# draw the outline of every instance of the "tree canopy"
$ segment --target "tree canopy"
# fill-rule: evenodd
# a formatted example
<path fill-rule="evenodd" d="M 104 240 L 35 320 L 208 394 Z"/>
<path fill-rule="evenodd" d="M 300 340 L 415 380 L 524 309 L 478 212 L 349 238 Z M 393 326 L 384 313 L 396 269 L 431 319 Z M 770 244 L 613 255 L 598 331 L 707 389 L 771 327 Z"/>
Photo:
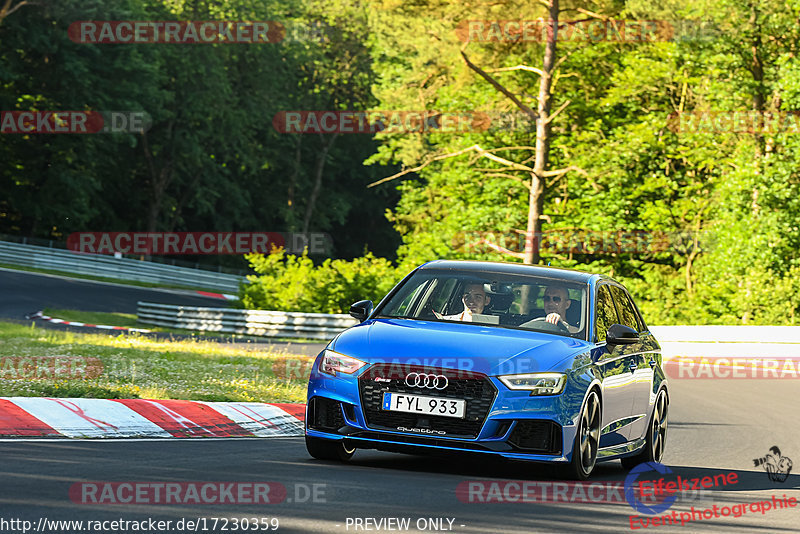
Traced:
<path fill-rule="evenodd" d="M 148 131 L 90 135 L 4 134 L 0 136 L 0 233 L 59 239 L 78 231 L 323 231 L 333 235 L 334 258 L 250 257 L 251 266 L 266 278 L 247 295 L 254 306 L 342 312 L 347 301 L 324 288 L 326 279 L 348 295 L 360 289 L 373 298 L 420 262 L 438 258 L 526 261 L 610 274 L 629 286 L 649 323 L 795 324 L 800 306 L 799 193 L 800 83 L 798 8 L 791 2 L 746 0 L 545 2 L 349 0 L 224 0 L 213 2 L 162 0 L 61 0 L 9 7 L 0 17 L 0 111 L 123 110 L 146 112 L 153 121 Z M 285 28 L 281 42 L 257 44 L 88 44 L 70 40 L 69 24 L 87 20 L 270 20 Z M 368 112 L 372 110 L 433 113 L 435 126 L 422 132 L 388 128 L 373 134 L 280 132 L 272 120 L 285 111 Z M 442 126 L 446 114 L 472 114 L 471 127 L 455 132 Z M 289 294 L 270 300 L 278 279 L 291 281 Z M 379 277 L 358 277 L 372 266 Z M 204 261 L 245 262 L 240 257 Z"/>

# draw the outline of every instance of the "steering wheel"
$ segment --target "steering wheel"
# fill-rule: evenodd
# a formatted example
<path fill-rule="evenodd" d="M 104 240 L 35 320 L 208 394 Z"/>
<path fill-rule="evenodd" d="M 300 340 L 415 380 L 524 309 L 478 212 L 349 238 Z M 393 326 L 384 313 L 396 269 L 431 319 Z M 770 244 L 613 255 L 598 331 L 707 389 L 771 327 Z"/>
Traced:
<path fill-rule="evenodd" d="M 568 328 L 563 321 L 559 321 L 559 322 L 553 325 L 553 323 L 546 323 L 549 325 L 559 328 L 562 332 L 566 333 L 570 333 Z M 539 318 L 534 319 L 530 322 L 546 322 L 546 317 L 541 317 Z"/>
<path fill-rule="evenodd" d="M 420 311 L 418 318 L 425 319 L 430 319 L 437 318 L 435 314 L 435 310 L 433 308 L 433 302 L 427 302 Z"/>

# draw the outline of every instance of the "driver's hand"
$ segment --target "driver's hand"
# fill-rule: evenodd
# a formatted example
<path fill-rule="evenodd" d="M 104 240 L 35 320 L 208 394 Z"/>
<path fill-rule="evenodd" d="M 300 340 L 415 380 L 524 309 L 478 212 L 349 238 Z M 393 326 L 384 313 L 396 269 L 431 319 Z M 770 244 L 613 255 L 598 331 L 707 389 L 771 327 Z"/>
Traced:
<path fill-rule="evenodd" d="M 563 320 L 560 315 L 561 314 L 555 313 L 550 313 L 545 318 L 546 322 L 556 325 L 561 322 L 563 322 Z"/>

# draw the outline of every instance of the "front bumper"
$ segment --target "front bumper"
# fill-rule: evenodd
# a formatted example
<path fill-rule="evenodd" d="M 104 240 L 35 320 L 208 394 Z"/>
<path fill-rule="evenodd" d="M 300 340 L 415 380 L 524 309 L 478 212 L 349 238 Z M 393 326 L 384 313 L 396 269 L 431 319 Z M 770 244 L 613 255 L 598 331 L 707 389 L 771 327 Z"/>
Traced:
<path fill-rule="evenodd" d="M 471 379 L 484 381 L 482 397 L 478 386 L 468 387 L 478 399 L 467 399 L 467 416 L 463 422 L 421 416 L 410 424 L 407 414 L 397 414 L 395 421 L 403 430 L 392 428 L 393 422 L 386 412 L 377 418 L 373 403 L 375 391 L 398 391 L 398 384 L 377 384 L 372 381 L 374 366 L 360 373 L 357 377 L 342 375 L 335 377 L 320 373 L 315 366 L 310 377 L 306 418 L 306 434 L 313 437 L 347 441 L 349 446 L 399 452 L 432 453 L 464 452 L 493 455 L 511 459 L 553 463 L 570 462 L 576 429 L 575 421 L 583 399 L 583 391 L 568 382 L 563 393 L 555 396 L 530 396 L 529 392 L 510 390 L 495 377 L 481 375 Z M 446 394 L 430 391 L 412 391 L 416 394 Z M 471 405 L 483 405 L 480 411 L 470 410 Z M 491 399 L 484 394 L 493 389 Z M 427 370 L 446 373 L 447 369 Z"/>

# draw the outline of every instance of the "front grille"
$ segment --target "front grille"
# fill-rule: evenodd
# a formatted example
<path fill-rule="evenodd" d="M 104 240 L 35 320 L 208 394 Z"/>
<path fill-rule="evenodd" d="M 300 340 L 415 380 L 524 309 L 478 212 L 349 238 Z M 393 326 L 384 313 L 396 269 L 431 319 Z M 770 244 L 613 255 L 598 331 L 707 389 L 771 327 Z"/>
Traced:
<path fill-rule="evenodd" d="M 309 427 L 314 429 L 326 431 L 338 431 L 338 429 L 345 426 L 345 423 L 341 407 L 339 402 L 334 400 L 323 397 L 313 397 L 309 404 Z"/>
<path fill-rule="evenodd" d="M 473 438 L 477 436 L 494 401 L 498 390 L 484 374 L 454 369 L 446 369 L 386 364 L 375 364 L 359 377 L 359 388 L 363 410 L 368 427 L 376 429 L 395 430 L 399 427 L 427 429 L 444 432 L 447 437 Z M 445 398 L 466 399 L 466 410 L 464 419 L 432 415 L 385 411 L 382 407 L 383 392 L 391 392 Z M 406 375 L 412 372 L 439 374 L 448 377 L 448 386 L 442 390 L 406 386 L 405 380 Z"/>
<path fill-rule="evenodd" d="M 561 427 L 553 421 L 539 420 L 519 420 L 512 432 L 508 440 L 509 443 L 519 449 L 528 452 L 537 452 L 549 454 L 560 454 L 562 437 L 561 431 Z"/>

